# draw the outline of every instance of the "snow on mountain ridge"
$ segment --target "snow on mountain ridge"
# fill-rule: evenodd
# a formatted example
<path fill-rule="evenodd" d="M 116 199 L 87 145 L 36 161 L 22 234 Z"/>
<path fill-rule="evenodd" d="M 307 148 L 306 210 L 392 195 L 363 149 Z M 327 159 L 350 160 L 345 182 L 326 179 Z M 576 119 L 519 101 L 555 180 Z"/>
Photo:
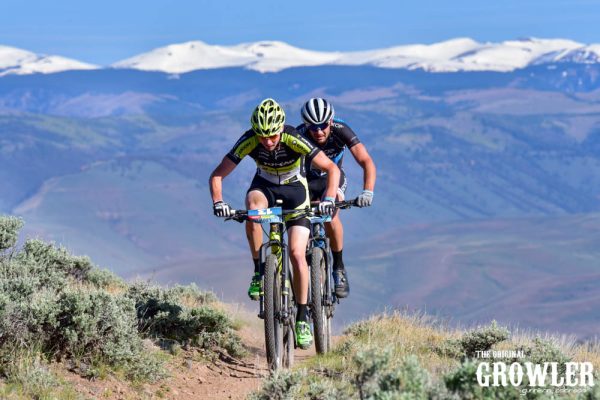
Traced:
<path fill-rule="evenodd" d="M 559 57 L 557 57 L 556 61 L 561 62 L 570 62 L 586 64 L 600 63 L 600 44 L 595 44 L 574 49 L 564 53 Z"/>
<path fill-rule="evenodd" d="M 260 41 L 262 42 L 246 43 L 232 47 L 240 51 L 246 51 L 256 56 L 256 60 L 247 65 L 247 68 L 263 72 L 276 72 L 286 68 L 304 66 L 314 66 L 334 63 L 339 57 L 341 53 L 335 52 L 321 52 L 303 49 L 295 47 L 283 42 L 277 41 Z"/>
<path fill-rule="evenodd" d="M 111 65 L 115 68 L 129 68 L 142 70 L 157 71 L 162 71 L 172 73 L 183 73 L 198 69 L 208 69 L 244 65 L 254 60 L 253 54 L 236 51 L 238 50 L 225 46 L 209 45 L 201 41 L 191 41 L 185 43 L 168 45 L 121 61 Z"/>
<path fill-rule="evenodd" d="M 54 56 L 40 55 L 24 50 L 12 47 L 0 45 L 0 76 L 12 74 L 25 75 L 23 74 L 41 73 L 45 74 L 59 72 L 69 70 L 86 70 L 99 68 L 98 66 L 59 56 Z"/>
<path fill-rule="evenodd" d="M 274 72 L 293 67 L 329 65 L 363 65 L 385 68 L 421 69 L 433 72 L 481 71 L 498 71 L 507 72 L 533 65 L 562 62 L 587 63 L 600 63 L 600 44 L 585 45 L 567 39 L 546 39 L 530 38 L 506 41 L 498 43 L 487 42 L 481 43 L 469 38 L 457 38 L 432 44 L 412 44 L 372 50 L 344 52 L 330 52 L 302 49 L 280 41 L 259 41 L 228 46 L 211 45 L 201 41 L 193 41 L 161 47 L 112 64 L 110 68 L 166 72 L 178 74 L 196 70 L 232 67 L 240 67 L 265 73 Z M 101 67 L 58 56 L 46 56 L 7 46 L 0 46 L 0 76 L 11 74 L 49 73 L 78 69 L 93 69 Z"/>
<path fill-rule="evenodd" d="M 564 39 L 545 39 L 531 38 L 506 41 L 499 43 L 481 43 L 469 38 L 457 38 L 437 43 L 405 45 L 373 50 L 346 52 L 324 52 L 301 49 L 279 41 L 266 41 L 227 46 L 213 46 L 200 42 L 191 42 L 159 48 L 112 65 L 117 68 L 131 68 L 147 70 L 156 70 L 171 73 L 181 73 L 201 69 L 224 67 L 241 67 L 262 72 L 276 72 L 286 68 L 304 66 L 331 65 L 369 65 L 384 68 L 422 69 L 435 72 L 478 71 L 499 71 L 506 72 L 536 64 L 541 60 L 557 62 L 578 49 L 585 48 L 583 44 Z M 189 53 L 177 58 L 169 58 L 169 63 L 160 55 L 177 45 L 183 48 L 193 43 L 201 43 L 207 49 L 207 57 L 192 57 Z M 223 58 L 208 54 L 221 50 Z M 575 61 L 585 56 L 572 56 Z M 597 54 L 590 49 L 590 54 Z"/>
<path fill-rule="evenodd" d="M 529 38 L 529 39 L 506 41 L 496 44 L 489 43 L 484 45 L 475 52 L 460 57 L 455 60 L 464 66 L 463 70 L 487 70 L 507 72 L 517 69 L 526 67 L 536 60 L 548 54 L 564 50 L 571 50 L 583 46 L 582 44 L 568 40 L 558 39 L 543 39 Z"/>
<path fill-rule="evenodd" d="M 340 56 L 336 53 L 324 53 L 297 48 L 281 41 L 265 41 L 241 44 L 233 46 L 213 46 L 200 41 L 194 41 L 163 47 L 116 63 L 111 66 L 117 68 L 131 68 L 143 70 L 154 70 L 172 73 L 183 73 L 195 70 L 228 67 L 244 67 L 262 72 L 275 72 L 289 67 L 319 65 L 330 63 Z"/>

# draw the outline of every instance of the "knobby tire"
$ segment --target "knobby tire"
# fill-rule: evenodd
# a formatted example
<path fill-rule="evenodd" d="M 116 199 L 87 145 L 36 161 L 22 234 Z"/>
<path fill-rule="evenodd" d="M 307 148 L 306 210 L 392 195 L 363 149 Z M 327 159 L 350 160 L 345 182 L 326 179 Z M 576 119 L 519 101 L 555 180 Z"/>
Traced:
<path fill-rule="evenodd" d="M 266 259 L 264 274 L 264 316 L 265 340 L 267 360 L 270 370 L 275 371 L 282 367 L 281 361 L 282 353 L 283 331 L 279 322 L 275 317 L 280 310 L 281 298 L 281 284 L 280 275 L 277 270 L 277 256 L 269 254 Z"/>
<path fill-rule="evenodd" d="M 318 354 L 324 354 L 329 350 L 330 342 L 330 321 L 328 317 L 327 312 L 323 303 L 323 290 L 325 285 L 326 273 L 326 267 L 324 253 L 321 248 L 316 247 L 312 249 L 311 262 L 311 297 L 315 343 L 316 350 Z"/>

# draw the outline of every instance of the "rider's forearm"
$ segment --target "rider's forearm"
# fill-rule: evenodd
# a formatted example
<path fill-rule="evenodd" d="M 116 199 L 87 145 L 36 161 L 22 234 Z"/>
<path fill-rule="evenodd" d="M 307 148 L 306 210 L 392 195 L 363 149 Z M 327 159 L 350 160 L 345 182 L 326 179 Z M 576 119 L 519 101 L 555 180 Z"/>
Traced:
<path fill-rule="evenodd" d="M 374 163 L 371 158 L 370 158 L 360 163 L 363 170 L 363 186 L 364 190 L 374 191 L 375 182 L 376 180 L 376 168 Z"/>
<path fill-rule="evenodd" d="M 223 201 L 222 190 L 222 182 L 224 178 L 228 175 L 236 168 L 236 164 L 229 159 L 225 156 L 219 165 L 211 174 L 209 181 L 209 186 L 213 202 L 214 203 L 218 201 Z"/>
<path fill-rule="evenodd" d="M 337 190 L 339 186 L 340 174 L 340 170 L 336 165 L 332 163 L 332 168 L 329 168 L 327 172 L 327 180 L 326 197 L 336 198 Z"/>
<path fill-rule="evenodd" d="M 222 194 L 222 181 L 223 177 L 222 176 L 214 175 L 214 173 L 212 174 L 209 180 L 209 185 L 212 199 L 213 203 L 224 200 L 223 199 Z"/>

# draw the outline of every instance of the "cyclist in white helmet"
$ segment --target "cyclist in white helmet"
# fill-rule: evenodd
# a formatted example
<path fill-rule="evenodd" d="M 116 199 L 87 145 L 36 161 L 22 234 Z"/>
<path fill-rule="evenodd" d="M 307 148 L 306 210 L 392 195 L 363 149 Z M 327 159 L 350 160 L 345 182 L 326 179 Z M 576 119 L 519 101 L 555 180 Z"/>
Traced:
<path fill-rule="evenodd" d="M 336 199 L 343 200 L 347 184 L 342 164 L 343 158 L 346 148 L 350 151 L 356 161 L 363 168 L 363 190 L 358 199 L 357 206 L 366 208 L 372 204 L 376 177 L 376 167 L 368 152 L 352 129 L 343 121 L 334 117 L 334 107 L 326 100 L 322 98 L 311 98 L 302 107 L 301 116 L 304 123 L 296 128 L 301 134 L 312 142 L 326 154 L 341 170 L 340 182 Z M 330 239 L 333 256 L 333 264 L 335 288 L 336 295 L 341 298 L 347 297 L 349 293 L 349 283 L 342 256 L 344 237 L 343 226 L 338 213 L 336 211 L 331 222 L 325 225 L 327 234 Z M 312 201 L 322 200 L 325 194 L 327 179 L 327 173 L 311 167 L 307 174 L 308 183 Z"/>

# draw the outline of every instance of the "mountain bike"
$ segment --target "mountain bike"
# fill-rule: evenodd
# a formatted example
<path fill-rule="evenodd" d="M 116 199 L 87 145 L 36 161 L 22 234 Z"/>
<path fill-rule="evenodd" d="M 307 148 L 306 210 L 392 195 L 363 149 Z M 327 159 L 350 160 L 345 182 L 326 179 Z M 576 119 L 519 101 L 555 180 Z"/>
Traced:
<path fill-rule="evenodd" d="M 333 259 L 328 239 L 325 232 L 324 223 L 331 221 L 331 216 L 318 215 L 312 208 L 312 214 L 309 218 L 311 225 L 311 235 L 307 249 L 307 258 L 310 271 L 309 292 L 310 312 L 313 322 L 315 346 L 317 353 L 322 354 L 328 352 L 332 346 L 331 331 L 335 305 L 339 300 L 335 294 L 332 273 Z M 356 205 L 356 199 L 349 201 L 342 201 L 334 203 L 337 209 L 346 209 Z"/>
<path fill-rule="evenodd" d="M 296 307 L 292 284 L 292 271 L 289 266 L 288 247 L 284 239 L 285 222 L 284 217 L 289 214 L 297 214 L 299 210 L 284 210 L 280 207 L 270 207 L 272 208 L 249 210 L 233 210 L 233 215 L 225 220 L 234 220 L 241 222 L 246 220 L 261 224 L 269 226 L 268 240 L 261 245 L 259 259 L 260 265 L 264 265 L 262 288 L 259 298 L 259 318 L 264 319 L 266 356 L 270 371 L 276 371 L 281 368 L 289 368 L 293 365 L 295 342 L 295 325 Z"/>

